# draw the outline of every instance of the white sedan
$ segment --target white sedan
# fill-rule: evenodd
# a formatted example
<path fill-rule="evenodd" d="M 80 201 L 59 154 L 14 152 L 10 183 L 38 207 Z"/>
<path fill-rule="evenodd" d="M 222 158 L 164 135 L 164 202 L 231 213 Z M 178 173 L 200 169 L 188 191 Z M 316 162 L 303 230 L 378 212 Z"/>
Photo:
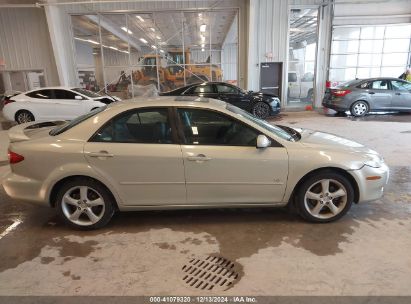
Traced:
<path fill-rule="evenodd" d="M 388 167 L 377 153 L 353 141 L 330 134 L 316 131 L 292 129 L 288 127 L 271 125 L 232 105 L 212 99 L 175 99 L 171 97 L 159 97 L 133 102 L 116 103 L 93 111 L 70 122 L 31 123 L 13 127 L 9 132 L 10 141 L 9 152 L 11 170 L 2 183 L 8 195 L 19 200 L 29 201 L 56 208 L 63 220 L 73 227 L 86 229 L 97 228 L 107 224 L 115 211 L 184 208 L 241 207 L 283 206 L 294 203 L 303 218 L 316 222 L 330 222 L 343 216 L 354 203 L 378 199 L 382 196 L 384 187 L 388 180 Z"/>
<path fill-rule="evenodd" d="M 3 115 L 8 120 L 23 123 L 34 121 L 61 120 L 69 120 L 89 112 L 94 109 L 104 106 L 112 102 L 120 100 L 116 97 L 109 96 L 107 95 L 103 96 L 85 89 L 79 88 L 53 87 L 48 87 L 30 91 L 25 93 L 18 94 L 4 101 Z"/>

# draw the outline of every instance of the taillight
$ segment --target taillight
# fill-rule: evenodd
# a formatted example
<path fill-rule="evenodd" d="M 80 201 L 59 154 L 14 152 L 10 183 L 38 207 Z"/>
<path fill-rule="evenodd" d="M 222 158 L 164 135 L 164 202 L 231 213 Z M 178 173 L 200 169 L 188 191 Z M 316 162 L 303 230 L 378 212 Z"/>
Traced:
<path fill-rule="evenodd" d="M 23 156 L 9 150 L 8 153 L 8 157 L 10 165 L 11 164 L 15 164 L 20 162 L 24 160 L 24 157 Z"/>
<path fill-rule="evenodd" d="M 15 102 L 15 100 L 9 99 L 5 99 L 3 103 L 5 105 L 9 104 L 10 103 Z"/>
<path fill-rule="evenodd" d="M 350 91 L 352 90 L 334 90 L 331 92 L 334 96 L 338 97 L 342 97 L 352 92 Z"/>

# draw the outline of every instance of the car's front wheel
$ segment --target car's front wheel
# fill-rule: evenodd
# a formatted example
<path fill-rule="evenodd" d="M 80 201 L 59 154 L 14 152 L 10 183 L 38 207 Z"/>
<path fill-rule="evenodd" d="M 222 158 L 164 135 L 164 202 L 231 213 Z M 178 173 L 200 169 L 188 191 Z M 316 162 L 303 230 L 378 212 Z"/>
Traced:
<path fill-rule="evenodd" d="M 256 103 L 255 103 L 252 109 L 252 114 L 257 117 L 260 118 L 264 119 L 270 116 L 270 107 L 267 103 L 263 102 L 258 102 Z"/>
<path fill-rule="evenodd" d="M 30 112 L 26 110 L 21 110 L 16 113 L 15 118 L 16 122 L 20 124 L 34 121 L 34 115 Z"/>
<path fill-rule="evenodd" d="M 367 103 L 363 101 L 355 101 L 357 102 L 353 103 L 350 109 L 351 114 L 356 117 L 361 117 L 367 114 L 369 110 L 369 107 Z"/>
<path fill-rule="evenodd" d="M 77 179 L 69 181 L 62 186 L 59 190 L 56 203 L 57 209 L 60 216 L 67 224 L 75 228 L 86 230 L 100 228 L 106 225 L 113 216 L 115 209 L 113 205 L 113 199 L 109 191 L 99 183 L 93 180 L 85 179 Z"/>
<path fill-rule="evenodd" d="M 301 216 L 305 219 L 312 222 L 329 222 L 337 220 L 347 213 L 351 206 L 354 199 L 354 191 L 352 186 L 348 179 L 341 174 L 334 172 L 323 172 L 312 176 L 303 182 L 297 191 L 296 200 L 297 208 Z"/>

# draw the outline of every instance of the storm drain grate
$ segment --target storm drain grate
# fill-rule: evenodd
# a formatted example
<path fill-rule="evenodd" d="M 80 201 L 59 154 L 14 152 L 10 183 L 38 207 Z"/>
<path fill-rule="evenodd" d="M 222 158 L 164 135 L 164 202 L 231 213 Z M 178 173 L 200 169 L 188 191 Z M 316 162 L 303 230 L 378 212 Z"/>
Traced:
<path fill-rule="evenodd" d="M 221 291 L 229 289 L 235 283 L 239 280 L 239 266 L 235 263 L 225 258 L 217 256 L 208 256 L 204 258 L 192 258 L 187 264 L 182 267 L 183 277 L 184 283 L 190 287 L 202 290 L 217 290 Z"/>

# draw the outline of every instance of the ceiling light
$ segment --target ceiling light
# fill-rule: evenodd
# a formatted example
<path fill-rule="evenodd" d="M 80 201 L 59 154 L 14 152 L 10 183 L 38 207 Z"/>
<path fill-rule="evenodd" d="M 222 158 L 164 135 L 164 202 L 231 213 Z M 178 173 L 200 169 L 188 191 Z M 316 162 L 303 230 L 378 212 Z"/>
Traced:
<path fill-rule="evenodd" d="M 205 40 L 205 36 L 201 35 L 201 41 L 204 42 Z"/>
<path fill-rule="evenodd" d="M 142 22 L 146 21 L 140 16 L 138 15 L 135 17 L 137 18 Z"/>
<path fill-rule="evenodd" d="M 154 32 L 155 32 L 155 29 L 154 28 L 150 28 L 151 31 Z"/>
<path fill-rule="evenodd" d="M 160 40 L 162 38 L 160 36 L 156 36 L 156 39 Z"/>
<path fill-rule="evenodd" d="M 118 51 L 118 48 L 111 46 L 109 46 L 109 48 L 114 50 Z"/>
<path fill-rule="evenodd" d="M 205 46 L 205 44 L 201 44 L 201 47 L 204 48 Z"/>
<path fill-rule="evenodd" d="M 202 13 L 199 13 L 198 16 L 199 17 L 201 18 L 202 17 Z"/>
<path fill-rule="evenodd" d="M 160 45 L 166 45 L 168 43 L 164 42 L 159 42 Z"/>
<path fill-rule="evenodd" d="M 133 34 L 129 29 L 125 27 L 121 27 L 121 29 L 129 34 Z"/>
<path fill-rule="evenodd" d="M 154 45 L 150 46 L 154 49 L 156 49 L 158 48 Z"/>
<path fill-rule="evenodd" d="M 206 50 L 203 48 L 200 50 L 203 52 Z"/>
<path fill-rule="evenodd" d="M 164 50 L 160 50 L 161 53 L 164 53 Z"/>
<path fill-rule="evenodd" d="M 147 43 L 147 40 L 143 39 L 145 38 L 140 38 L 139 40 L 144 43 Z"/>
<path fill-rule="evenodd" d="M 206 24 L 202 24 L 200 27 L 200 32 L 205 32 L 206 30 Z"/>

